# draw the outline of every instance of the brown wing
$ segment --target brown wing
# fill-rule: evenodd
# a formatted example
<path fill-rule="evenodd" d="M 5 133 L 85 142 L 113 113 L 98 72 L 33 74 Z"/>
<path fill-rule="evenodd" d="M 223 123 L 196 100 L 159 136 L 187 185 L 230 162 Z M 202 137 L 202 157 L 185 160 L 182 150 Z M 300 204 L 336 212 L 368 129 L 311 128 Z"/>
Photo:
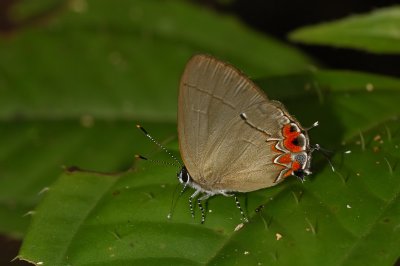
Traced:
<path fill-rule="evenodd" d="M 196 55 L 188 63 L 181 79 L 179 96 L 178 115 L 178 126 L 180 149 L 184 163 L 195 182 L 207 190 L 245 191 L 251 191 L 274 185 L 274 180 L 282 168 L 272 162 L 277 153 L 270 146 L 276 144 L 271 141 L 267 142 L 267 137 L 275 137 L 280 128 L 278 120 L 283 116 L 283 112 L 277 104 L 268 100 L 265 94 L 252 82 L 232 66 L 207 55 Z M 270 136 L 253 128 L 243 121 L 240 116 L 244 111 L 251 122 L 271 134 Z"/>

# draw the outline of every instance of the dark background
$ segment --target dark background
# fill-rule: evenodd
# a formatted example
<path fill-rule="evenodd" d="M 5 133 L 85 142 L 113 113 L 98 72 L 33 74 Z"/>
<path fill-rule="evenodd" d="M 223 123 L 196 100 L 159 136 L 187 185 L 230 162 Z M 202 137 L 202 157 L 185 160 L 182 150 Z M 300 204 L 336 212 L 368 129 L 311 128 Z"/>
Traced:
<path fill-rule="evenodd" d="M 233 14 L 250 27 L 259 31 L 287 42 L 287 36 L 289 32 L 300 27 L 335 20 L 348 16 L 361 13 L 367 13 L 377 8 L 385 7 L 400 4 L 400 1 L 392 0 L 383 0 L 379 1 L 367 0 L 360 1 L 354 0 L 321 1 L 315 0 L 299 1 L 301 0 L 234 0 L 227 4 L 223 4 L 224 0 L 193 0 L 198 4 L 204 5 L 223 13 Z M 295 44 L 300 49 L 301 49 L 317 60 L 322 65 L 332 68 L 357 70 L 395 76 L 400 76 L 400 69 L 399 64 L 400 56 L 396 55 L 379 55 L 347 49 L 343 49 L 315 46 L 310 46 Z"/>
<path fill-rule="evenodd" d="M 249 27 L 286 42 L 288 33 L 297 28 L 307 25 L 330 21 L 358 13 L 365 13 L 380 7 L 390 6 L 400 3 L 394 0 L 382 0 L 378 1 L 368 0 L 359 1 L 353 0 L 342 0 L 330 1 L 310 0 L 306 1 L 293 0 L 190 0 L 195 4 L 204 6 L 217 12 L 234 15 Z M 355 50 L 293 44 L 315 58 L 323 66 L 338 69 L 349 69 L 396 76 L 400 77 L 400 55 L 377 55 Z M 7 35 L 20 31 L 27 27 L 36 26 L 37 16 L 22 22 L 11 21 L 8 11 L 19 0 L 0 0 L 0 39 Z M 10 262 L 17 254 L 21 241 L 0 236 L 0 265 L 32 265 L 24 262 Z"/>

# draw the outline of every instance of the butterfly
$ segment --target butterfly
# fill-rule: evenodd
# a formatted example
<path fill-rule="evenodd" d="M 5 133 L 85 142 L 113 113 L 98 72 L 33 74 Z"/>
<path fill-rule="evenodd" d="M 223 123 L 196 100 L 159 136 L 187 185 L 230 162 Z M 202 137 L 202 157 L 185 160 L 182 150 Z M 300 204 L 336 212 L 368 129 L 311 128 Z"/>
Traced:
<path fill-rule="evenodd" d="M 188 61 L 180 82 L 178 105 L 178 124 L 179 146 L 181 155 L 184 165 L 178 175 L 178 179 L 185 186 L 191 187 L 196 191 L 188 198 L 193 216 L 192 200 L 198 197 L 198 204 L 202 214 L 202 224 L 205 220 L 204 209 L 201 202 L 215 195 L 234 196 L 236 205 L 245 219 L 244 213 L 234 192 L 249 192 L 269 187 L 276 185 L 290 176 L 295 176 L 302 180 L 311 173 L 310 168 L 312 151 L 319 149 L 319 145 L 310 146 L 308 129 L 303 128 L 297 120 L 289 114 L 282 103 L 268 99 L 265 93 L 256 85 L 236 68 L 209 55 L 195 55 Z M 318 126 L 317 122 L 312 126 Z"/>

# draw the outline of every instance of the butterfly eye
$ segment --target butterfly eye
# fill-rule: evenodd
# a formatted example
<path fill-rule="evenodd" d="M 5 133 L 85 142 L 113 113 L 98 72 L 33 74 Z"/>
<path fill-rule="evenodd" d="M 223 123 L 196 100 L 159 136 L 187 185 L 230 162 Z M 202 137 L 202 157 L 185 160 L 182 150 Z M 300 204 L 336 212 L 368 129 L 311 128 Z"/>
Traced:
<path fill-rule="evenodd" d="M 179 181 L 183 184 L 185 184 L 189 182 L 190 180 L 190 176 L 186 168 L 184 167 L 183 167 L 177 176 L 178 176 Z"/>
<path fill-rule="evenodd" d="M 188 177 L 187 173 L 184 173 L 181 177 L 182 182 L 185 183 L 187 182 L 189 178 Z"/>

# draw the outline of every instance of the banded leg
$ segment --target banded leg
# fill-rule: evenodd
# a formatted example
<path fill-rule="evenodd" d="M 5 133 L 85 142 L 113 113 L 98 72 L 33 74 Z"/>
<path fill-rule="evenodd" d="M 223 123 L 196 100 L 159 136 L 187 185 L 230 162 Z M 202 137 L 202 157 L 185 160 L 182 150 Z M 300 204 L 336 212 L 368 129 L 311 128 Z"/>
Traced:
<path fill-rule="evenodd" d="M 200 199 L 197 200 L 197 201 L 199 208 L 201 212 L 201 224 L 204 224 L 205 220 L 205 216 L 204 207 L 203 207 Z"/>
<path fill-rule="evenodd" d="M 200 190 L 196 190 L 189 198 L 189 203 L 190 211 L 192 218 L 194 218 L 194 214 L 193 203 L 192 205 L 193 198 L 195 198 L 200 192 Z"/>
<path fill-rule="evenodd" d="M 205 220 L 205 210 L 202 204 L 202 201 L 204 201 L 208 199 L 211 195 L 210 194 L 206 194 L 204 195 L 197 200 L 198 205 L 201 212 L 201 224 L 204 224 Z"/>
<path fill-rule="evenodd" d="M 242 209 L 239 201 L 237 196 L 235 194 L 234 197 L 236 206 L 239 210 L 241 214 L 242 218 L 245 222 L 248 222 L 248 220 L 245 214 L 244 213 L 243 209 Z"/>

